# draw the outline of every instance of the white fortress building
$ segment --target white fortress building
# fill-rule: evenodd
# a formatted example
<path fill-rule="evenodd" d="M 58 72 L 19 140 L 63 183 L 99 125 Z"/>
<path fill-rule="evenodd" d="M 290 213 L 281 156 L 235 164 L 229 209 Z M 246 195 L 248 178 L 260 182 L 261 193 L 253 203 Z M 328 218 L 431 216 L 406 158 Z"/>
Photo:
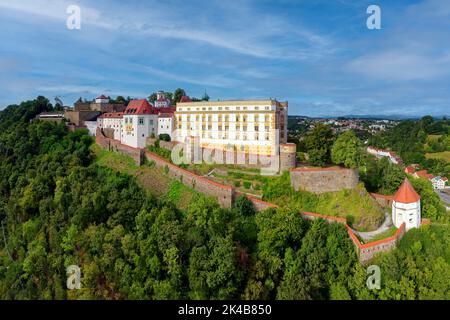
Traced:
<path fill-rule="evenodd" d="M 158 115 L 156 111 L 146 99 L 131 100 L 123 115 L 122 133 L 121 142 L 126 145 L 137 148 L 144 148 L 146 145 L 146 139 L 152 135 L 157 135 Z"/>
<path fill-rule="evenodd" d="M 123 112 L 115 112 L 113 113 L 105 113 L 101 115 L 97 118 L 97 127 L 101 128 L 102 129 L 112 129 L 114 130 L 113 137 L 116 141 L 117 140 L 121 141 L 122 133 Z"/>
<path fill-rule="evenodd" d="M 265 100 L 244 100 L 181 102 L 177 103 L 174 116 L 175 122 L 176 136 L 171 137 L 176 141 L 185 143 L 187 138 L 195 137 L 199 139 L 200 147 L 221 150 L 228 150 L 232 148 L 239 152 L 258 155 L 273 155 L 278 154 L 280 145 L 287 142 L 287 123 L 288 103 L 270 99 Z"/>
<path fill-rule="evenodd" d="M 392 220 L 394 225 L 398 228 L 404 223 L 407 231 L 413 228 L 419 228 L 421 223 L 421 208 L 420 197 L 411 184 L 406 177 L 404 181 L 394 196 L 392 204 Z"/>

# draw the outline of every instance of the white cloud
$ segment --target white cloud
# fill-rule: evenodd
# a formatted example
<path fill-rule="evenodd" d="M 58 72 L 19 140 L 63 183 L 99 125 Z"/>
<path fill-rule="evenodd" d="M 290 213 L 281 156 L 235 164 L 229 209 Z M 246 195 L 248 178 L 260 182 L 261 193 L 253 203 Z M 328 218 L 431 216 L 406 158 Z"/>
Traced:
<path fill-rule="evenodd" d="M 154 4 L 150 10 L 139 11 L 113 2 L 107 4 L 100 9 L 86 5 L 84 1 L 50 0 L 23 0 L 19 2 L 6 0 L 0 0 L 0 8 L 16 11 L 24 14 L 23 18 L 27 20 L 30 15 L 40 17 L 62 20 L 67 19 L 66 8 L 72 4 L 80 5 L 81 11 L 82 25 L 85 24 L 97 27 L 126 33 L 130 35 L 143 37 L 147 36 L 190 41 L 207 44 L 219 48 L 224 48 L 236 53 L 261 58 L 292 59 L 300 59 L 315 58 L 331 51 L 330 40 L 305 28 L 292 25 L 280 18 L 269 14 L 257 14 L 243 3 L 235 4 L 230 12 L 222 12 L 223 24 L 218 27 L 213 19 L 185 19 L 185 7 L 181 9 L 174 5 Z M 274 44 L 270 37 L 289 40 L 287 45 Z M 289 43 L 302 43 L 305 48 L 299 48 L 295 45 L 289 45 Z M 115 15 L 110 12 L 116 12 L 121 13 Z M 242 13 L 243 17 L 235 16 Z"/>
<path fill-rule="evenodd" d="M 357 58 L 348 64 L 348 68 L 350 71 L 364 75 L 368 77 L 383 80 L 406 81 L 415 80 L 426 80 L 450 74 L 450 59 L 443 57 L 436 58 L 429 55 L 427 56 L 418 53 L 398 51 L 389 51 L 376 54 L 365 55 Z"/>

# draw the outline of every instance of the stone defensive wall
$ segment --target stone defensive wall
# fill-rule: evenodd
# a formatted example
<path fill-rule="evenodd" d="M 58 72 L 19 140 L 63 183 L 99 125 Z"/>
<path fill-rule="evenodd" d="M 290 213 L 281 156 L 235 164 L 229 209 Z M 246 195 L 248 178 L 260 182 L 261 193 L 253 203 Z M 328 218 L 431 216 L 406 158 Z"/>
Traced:
<path fill-rule="evenodd" d="M 236 192 L 234 187 L 220 184 L 181 168 L 173 164 L 161 157 L 153 153 L 121 144 L 119 141 L 105 137 L 101 129 L 97 129 L 96 139 L 96 143 L 103 148 L 125 154 L 132 157 L 138 165 L 142 164 L 145 158 L 149 161 L 153 161 L 156 167 L 162 168 L 171 176 L 191 188 L 208 196 L 216 198 L 221 207 L 230 208 L 237 196 L 242 195 L 240 192 Z M 330 216 L 309 212 L 301 212 L 302 217 L 309 220 L 321 218 L 330 223 L 339 223 L 345 226 L 350 237 L 356 247 L 360 262 L 365 263 L 372 259 L 376 253 L 381 252 L 388 251 L 396 247 L 398 242 L 405 233 L 405 223 L 400 227 L 394 236 L 388 238 L 365 244 L 361 243 L 351 228 L 348 226 L 345 218 Z M 253 204 L 256 211 L 262 211 L 271 208 L 277 208 L 278 206 L 249 195 L 245 195 Z M 305 173 L 305 170 L 300 171 L 294 169 L 290 171 Z M 326 172 L 334 172 L 333 170 L 327 169 Z M 324 170 L 307 172 L 319 172 Z M 429 223 L 429 221 L 423 221 L 423 223 Z M 337 169 L 341 171 L 347 169 Z"/>
<path fill-rule="evenodd" d="M 200 147 L 196 150 L 194 144 L 195 139 L 192 139 L 188 149 L 186 152 L 191 162 L 201 161 L 221 163 L 232 165 L 237 165 L 249 168 L 274 168 L 276 172 L 288 170 L 296 167 L 296 145 L 293 143 L 280 144 L 280 154 L 269 156 L 246 153 L 234 148 L 226 149 L 217 149 L 206 147 Z M 170 151 L 180 142 L 173 141 L 167 142 L 159 139 L 159 146 Z M 148 137 L 146 141 L 147 145 L 154 146 L 158 138 L 152 138 Z M 194 150 L 197 151 L 200 156 L 200 158 L 194 154 Z"/>
<path fill-rule="evenodd" d="M 312 167 L 298 167 L 290 170 L 291 185 L 296 191 L 301 190 L 317 193 L 332 192 L 336 192 L 345 189 L 352 189 L 356 187 L 359 181 L 359 175 L 357 169 L 350 169 L 339 167 L 320 168 Z"/>
<path fill-rule="evenodd" d="M 142 165 L 144 158 L 144 153 L 142 149 L 135 148 L 125 145 L 121 144 L 119 141 L 106 137 L 101 129 L 97 127 L 96 138 L 96 143 L 103 148 L 111 151 L 115 151 L 132 157 L 135 162 L 138 166 Z"/>
<path fill-rule="evenodd" d="M 250 195 L 241 193 L 236 191 L 236 198 L 242 195 L 245 195 L 252 203 L 254 207 L 257 212 L 265 210 L 271 208 L 277 208 L 278 206 L 274 204 L 267 202 L 255 197 L 251 196 Z"/>
<path fill-rule="evenodd" d="M 159 146 L 170 151 L 179 143 L 174 141 L 169 141 L 159 140 Z M 148 137 L 146 140 L 147 147 L 148 146 L 154 146 L 156 142 L 159 139 L 155 138 Z"/>
<path fill-rule="evenodd" d="M 148 161 L 153 161 L 156 167 L 163 168 L 169 175 L 183 183 L 185 185 L 197 191 L 217 199 L 221 207 L 228 208 L 232 206 L 235 196 L 235 188 L 233 187 L 220 184 L 181 168 L 173 164 L 159 156 L 146 150 L 145 155 Z"/>
<path fill-rule="evenodd" d="M 329 222 L 334 222 L 344 224 L 350 237 L 354 244 L 356 248 L 360 263 L 364 264 L 372 259 L 377 253 L 382 252 L 386 252 L 396 248 L 398 242 L 404 235 L 406 231 L 405 224 L 402 224 L 396 232 L 394 236 L 368 243 L 362 244 L 354 232 L 347 223 L 345 218 L 336 217 L 323 215 L 315 213 L 307 212 L 302 212 L 303 217 L 309 220 L 320 218 L 324 219 Z"/>
<path fill-rule="evenodd" d="M 397 244 L 406 232 L 405 224 L 402 224 L 400 228 L 396 231 L 395 235 L 384 239 L 364 244 L 363 245 L 350 227 L 349 227 L 345 218 L 325 215 L 311 212 L 301 212 L 302 217 L 308 220 L 323 219 L 330 223 L 339 223 L 345 226 L 350 237 L 356 248 L 360 263 L 364 264 L 372 259 L 378 252 L 386 252 L 396 248 Z M 256 210 L 261 211 L 270 208 L 276 208 L 278 206 L 247 195 L 247 198 L 253 203 Z M 429 221 L 423 221 L 422 224 L 429 224 Z"/>
<path fill-rule="evenodd" d="M 125 154 L 131 156 L 135 161 L 137 165 L 142 165 L 144 158 L 155 163 L 155 166 L 166 170 L 169 175 L 183 183 L 185 185 L 208 196 L 216 198 L 221 207 L 227 208 L 231 207 L 235 197 L 235 191 L 234 187 L 224 185 L 220 184 L 181 168 L 173 164 L 159 156 L 148 151 L 127 146 L 122 144 L 118 141 L 106 137 L 99 128 L 96 135 L 96 143 L 103 148 Z"/>
<path fill-rule="evenodd" d="M 370 193 L 370 197 L 371 196 L 383 207 L 391 207 L 392 205 L 393 197 L 391 194 L 390 196 L 373 193 Z"/>
<path fill-rule="evenodd" d="M 405 227 L 405 223 L 403 223 L 393 236 L 383 239 L 365 244 L 361 244 L 361 243 L 350 227 L 346 225 L 347 230 L 351 238 L 357 249 L 359 261 L 363 264 L 371 260 L 377 253 L 382 252 L 386 252 L 396 248 L 398 243 L 404 235 L 406 231 Z"/>

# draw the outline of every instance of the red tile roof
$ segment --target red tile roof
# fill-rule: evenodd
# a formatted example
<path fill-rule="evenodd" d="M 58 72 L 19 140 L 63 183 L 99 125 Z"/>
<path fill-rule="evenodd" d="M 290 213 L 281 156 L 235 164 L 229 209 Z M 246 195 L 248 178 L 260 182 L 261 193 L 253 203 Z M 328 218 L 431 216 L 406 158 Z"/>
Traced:
<path fill-rule="evenodd" d="M 180 102 L 192 102 L 192 100 L 187 96 L 182 96 L 180 100 Z"/>
<path fill-rule="evenodd" d="M 394 196 L 394 201 L 402 203 L 412 203 L 416 202 L 421 199 L 420 198 L 419 194 L 417 193 L 407 178 L 406 177 L 404 181 Z"/>
<path fill-rule="evenodd" d="M 110 99 L 104 95 L 102 95 L 96 98 L 97 99 Z"/>
<path fill-rule="evenodd" d="M 156 114 L 157 110 L 152 106 L 150 104 L 146 99 L 139 99 L 137 100 L 131 100 L 128 105 L 125 111 L 126 116 L 127 115 L 132 114 Z"/>
<path fill-rule="evenodd" d="M 421 171 L 417 171 L 416 174 L 418 177 L 423 178 L 430 179 L 434 177 L 431 173 L 430 175 L 427 170 L 419 170 Z"/>
<path fill-rule="evenodd" d="M 415 168 L 413 166 L 409 166 L 405 168 L 405 173 L 411 174 L 415 172 Z"/>
<path fill-rule="evenodd" d="M 170 106 L 170 107 L 159 108 L 158 107 L 157 112 L 160 114 L 158 115 L 167 114 L 174 115 L 172 114 L 176 111 L 176 107 Z"/>
<path fill-rule="evenodd" d="M 105 113 L 99 116 L 99 118 L 122 118 L 124 113 L 122 112 L 116 112 L 114 113 Z"/>

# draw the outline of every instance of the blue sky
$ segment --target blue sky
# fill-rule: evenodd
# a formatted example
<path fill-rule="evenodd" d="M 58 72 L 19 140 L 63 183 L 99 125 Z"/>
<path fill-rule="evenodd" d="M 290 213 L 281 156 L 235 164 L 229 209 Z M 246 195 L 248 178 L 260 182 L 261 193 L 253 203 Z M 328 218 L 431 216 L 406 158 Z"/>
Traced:
<path fill-rule="evenodd" d="M 189 95 L 200 97 L 206 91 L 212 99 L 230 99 L 275 98 L 289 101 L 290 113 L 313 116 L 360 114 L 417 116 L 426 114 L 450 116 L 450 1 L 434 0 L 359 1 L 355 0 L 297 0 L 191 1 L 170 0 L 166 1 L 0 0 L 0 108 L 42 94 L 52 99 L 57 95 L 69 106 L 80 96 L 91 99 L 100 94 L 145 97 L 159 89 L 171 91 L 178 87 L 184 88 Z M 382 30 L 370 30 L 366 28 L 367 8 L 371 3 L 381 6 Z M 73 3 L 81 7 L 81 30 L 66 29 L 67 7 Z"/>

